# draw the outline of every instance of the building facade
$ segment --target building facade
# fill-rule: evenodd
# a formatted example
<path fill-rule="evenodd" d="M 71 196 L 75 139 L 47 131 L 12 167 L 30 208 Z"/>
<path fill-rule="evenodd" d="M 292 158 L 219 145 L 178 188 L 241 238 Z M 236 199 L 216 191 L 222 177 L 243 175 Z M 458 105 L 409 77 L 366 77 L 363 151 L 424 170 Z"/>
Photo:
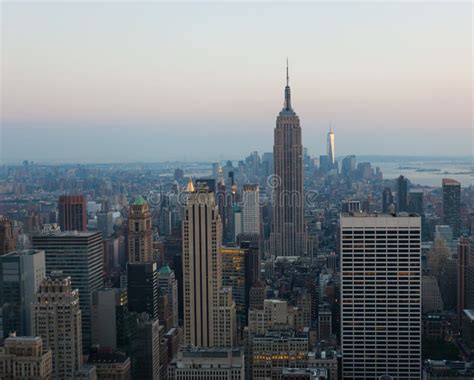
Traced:
<path fill-rule="evenodd" d="M 157 264 L 152 262 L 147 263 L 128 263 L 127 279 L 128 305 L 129 311 L 133 312 L 142 313 L 146 312 L 151 318 L 158 318 L 158 303 L 159 299 L 158 290 L 158 275 Z"/>
<path fill-rule="evenodd" d="M 442 182 L 443 202 L 443 220 L 445 224 L 451 226 L 453 230 L 453 235 L 455 238 L 461 235 L 461 212 L 460 208 L 461 188 L 461 183 L 453 179 L 443 178 Z"/>
<path fill-rule="evenodd" d="M 59 224 L 62 231 L 87 231 L 87 204 L 85 196 L 81 195 L 62 195 L 59 199 L 58 205 L 59 211 Z"/>
<path fill-rule="evenodd" d="M 242 201 L 242 233 L 247 234 L 253 234 L 260 235 L 260 214 L 259 191 L 259 186 L 256 184 L 246 184 L 243 186 Z"/>
<path fill-rule="evenodd" d="M 205 348 L 185 348 L 178 351 L 177 356 L 171 362 L 168 367 L 168 380 L 189 380 L 202 379 L 225 380 L 245 380 L 244 367 L 244 357 L 243 352 L 239 349 Z"/>
<path fill-rule="evenodd" d="M 3 347 L 0 347 L 0 379 L 7 380 L 25 379 L 32 380 L 53 380 L 52 363 L 52 351 L 44 348 L 42 339 L 39 337 L 16 337 L 14 334 L 5 340 Z"/>
<path fill-rule="evenodd" d="M 46 277 L 45 258 L 45 251 L 35 250 L 14 251 L 1 256 L 0 257 L 0 339 L 7 338 L 10 333 L 14 332 L 19 336 L 31 336 L 31 310 L 30 305 L 34 300 L 41 281 Z"/>
<path fill-rule="evenodd" d="M 214 195 L 205 184 L 198 183 L 195 192 L 188 192 L 188 200 L 184 209 L 182 233 L 183 237 L 183 256 L 182 260 L 183 270 L 184 328 L 184 342 L 198 347 L 209 347 L 218 346 L 223 347 L 228 338 L 218 327 L 236 325 L 231 321 L 222 321 L 218 319 L 235 314 L 235 304 L 232 299 L 221 294 L 222 286 L 222 258 L 220 251 L 222 238 L 220 218 Z M 226 300 L 230 300 L 230 304 L 226 306 L 224 304 Z"/>
<path fill-rule="evenodd" d="M 53 375 L 55 379 L 69 379 L 74 378 L 76 371 L 81 369 L 83 361 L 82 356 L 81 315 L 79 300 L 79 289 L 73 289 L 70 277 L 66 277 L 60 272 L 54 272 L 42 282 L 36 296 L 36 300 L 32 304 L 33 331 L 35 336 L 40 336 L 42 339 L 46 348 L 51 349 L 53 356 Z"/>
<path fill-rule="evenodd" d="M 404 214 L 383 215 L 377 214 L 342 214 L 340 222 L 341 250 L 341 305 L 342 379 L 363 380 L 376 380 L 385 374 L 397 379 L 419 379 L 421 374 L 421 217 Z"/>
<path fill-rule="evenodd" d="M 285 100 L 283 109 L 278 115 L 274 132 L 274 145 L 273 149 L 274 175 L 270 177 L 269 184 L 273 191 L 273 214 L 272 237 L 272 249 L 275 256 L 301 256 L 305 253 L 303 171 L 303 158 L 302 133 L 299 118 L 292 108 L 291 101 L 291 93 L 289 85 L 288 72 L 287 67 L 287 84 L 285 88 Z"/>
<path fill-rule="evenodd" d="M 65 276 L 70 276 L 73 287 L 78 289 L 80 294 L 80 307 L 82 315 L 82 330 L 83 348 L 87 351 L 91 345 L 91 338 L 92 330 L 91 321 L 92 315 L 91 315 L 92 293 L 103 287 L 103 246 L 101 233 L 97 232 L 86 232 L 69 231 L 65 232 L 58 232 L 46 233 L 41 235 L 33 236 L 33 248 L 45 251 L 46 267 L 46 274 L 49 275 L 54 271 L 62 271 Z"/>
<path fill-rule="evenodd" d="M 152 218 L 150 208 L 147 202 L 139 195 L 129 209 L 128 230 L 128 259 L 129 263 L 152 262 L 153 260 L 152 229 Z"/>
<path fill-rule="evenodd" d="M 4 255 L 4 254 L 12 252 L 16 250 L 16 240 L 14 236 L 13 229 L 13 223 L 7 217 L 0 215 L 0 255 Z"/>

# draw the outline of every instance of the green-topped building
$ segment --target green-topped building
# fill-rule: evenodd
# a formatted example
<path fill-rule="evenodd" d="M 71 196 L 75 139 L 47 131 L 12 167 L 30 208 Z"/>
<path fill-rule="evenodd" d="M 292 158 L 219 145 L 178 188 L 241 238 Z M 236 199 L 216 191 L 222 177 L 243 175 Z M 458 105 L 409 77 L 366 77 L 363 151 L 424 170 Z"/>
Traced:
<path fill-rule="evenodd" d="M 129 263 L 144 263 L 153 261 L 152 232 L 152 217 L 149 205 L 142 196 L 138 196 L 130 207 L 129 209 L 128 232 L 128 258 Z"/>

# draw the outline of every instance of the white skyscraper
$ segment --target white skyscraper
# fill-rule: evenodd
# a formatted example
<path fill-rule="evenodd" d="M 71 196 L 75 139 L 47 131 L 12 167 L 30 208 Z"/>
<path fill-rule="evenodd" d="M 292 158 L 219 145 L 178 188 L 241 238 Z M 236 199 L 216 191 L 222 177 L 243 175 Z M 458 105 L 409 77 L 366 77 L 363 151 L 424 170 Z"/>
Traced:
<path fill-rule="evenodd" d="M 327 155 L 329 164 L 332 166 L 335 164 L 335 136 L 332 127 L 330 127 L 330 130 L 327 136 Z"/>
<path fill-rule="evenodd" d="M 354 380 L 377 380 L 383 375 L 388 375 L 397 380 L 420 379 L 421 375 L 421 250 L 420 246 L 421 220 L 419 216 L 354 213 L 341 215 L 340 225 L 341 233 L 341 265 L 342 287 L 341 293 L 342 339 L 342 378 Z"/>
<path fill-rule="evenodd" d="M 222 289 L 222 258 L 220 254 L 221 240 L 221 222 L 214 195 L 205 184 L 198 183 L 195 191 L 188 191 L 189 198 L 184 210 L 182 230 L 183 238 L 183 284 L 184 306 L 184 342 L 199 347 L 232 346 L 235 338 L 235 305 L 231 296 L 225 297 L 230 291 Z"/>
<path fill-rule="evenodd" d="M 255 184 L 247 184 L 243 186 L 243 198 L 242 215 L 243 213 L 242 232 L 245 234 L 260 234 L 260 217 L 259 194 L 259 186 Z"/>

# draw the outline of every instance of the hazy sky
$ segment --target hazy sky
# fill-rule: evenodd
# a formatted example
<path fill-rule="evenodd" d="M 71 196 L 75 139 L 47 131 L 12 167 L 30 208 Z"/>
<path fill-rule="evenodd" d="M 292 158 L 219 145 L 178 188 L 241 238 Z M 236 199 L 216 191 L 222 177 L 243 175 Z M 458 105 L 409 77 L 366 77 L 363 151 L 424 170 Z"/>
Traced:
<path fill-rule="evenodd" d="M 274 121 L 282 106 L 285 80 L 285 60 L 288 55 L 294 109 L 299 114 L 303 131 L 303 142 L 313 155 L 324 154 L 327 131 L 331 120 L 336 134 L 336 155 L 351 154 L 472 155 L 472 7 L 471 3 L 323 3 L 205 3 L 115 2 L 40 3 L 12 2 L 1 4 L 1 158 L 4 163 L 21 160 L 83 162 L 237 159 L 252 151 L 272 151 Z"/>

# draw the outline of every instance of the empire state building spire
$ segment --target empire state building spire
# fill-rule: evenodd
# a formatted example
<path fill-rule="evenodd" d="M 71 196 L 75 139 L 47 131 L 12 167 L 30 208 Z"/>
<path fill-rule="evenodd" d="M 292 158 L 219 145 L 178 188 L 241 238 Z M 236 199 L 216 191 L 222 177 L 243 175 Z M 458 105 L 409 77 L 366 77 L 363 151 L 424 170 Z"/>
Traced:
<path fill-rule="evenodd" d="M 286 81 L 285 94 L 285 98 L 284 111 L 292 111 L 291 102 L 291 91 L 289 85 L 289 69 L 288 60 L 287 58 L 286 75 Z"/>
<path fill-rule="evenodd" d="M 286 74 L 286 78 L 285 97 L 284 106 L 281 112 L 280 111 L 280 115 L 285 115 L 289 116 L 292 115 L 296 115 L 292 108 L 291 101 L 291 92 L 289 84 L 289 69 L 288 60 L 287 58 Z"/>

